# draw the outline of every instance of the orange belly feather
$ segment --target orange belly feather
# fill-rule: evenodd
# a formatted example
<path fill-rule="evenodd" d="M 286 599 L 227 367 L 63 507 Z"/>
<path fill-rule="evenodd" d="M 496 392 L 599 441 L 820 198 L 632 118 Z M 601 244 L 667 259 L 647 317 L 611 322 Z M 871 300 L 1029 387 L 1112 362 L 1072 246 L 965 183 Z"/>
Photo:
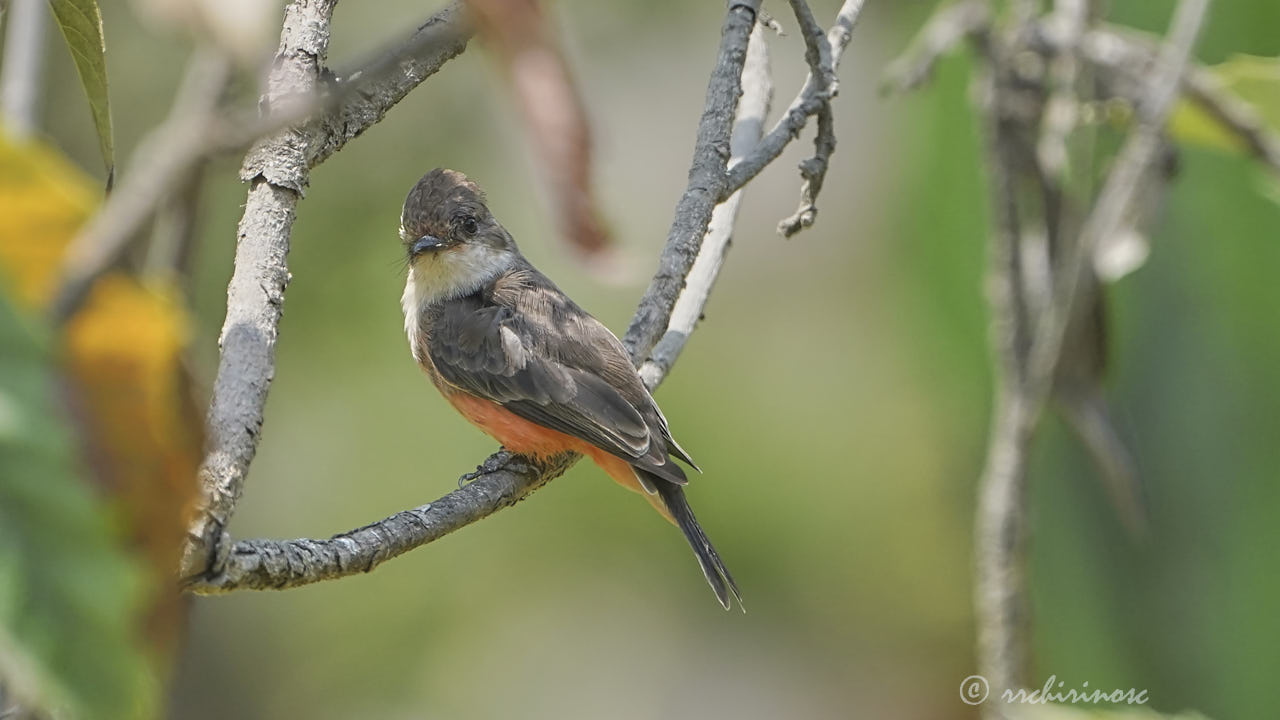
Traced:
<path fill-rule="evenodd" d="M 460 414 L 512 452 L 545 458 L 569 451 L 587 456 L 619 484 L 628 489 L 641 494 L 668 520 L 672 518 L 658 496 L 649 494 L 643 489 L 630 465 L 625 461 L 581 439 L 522 418 L 498 404 L 462 391 L 442 388 L 442 394 Z"/>

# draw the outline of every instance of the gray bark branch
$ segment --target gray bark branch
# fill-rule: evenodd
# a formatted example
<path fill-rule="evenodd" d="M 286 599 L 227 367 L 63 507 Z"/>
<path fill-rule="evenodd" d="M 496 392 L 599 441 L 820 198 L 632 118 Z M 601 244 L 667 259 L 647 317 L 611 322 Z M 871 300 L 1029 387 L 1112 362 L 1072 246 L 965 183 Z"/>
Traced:
<path fill-rule="evenodd" d="M 669 326 L 672 311 L 696 258 L 714 207 L 729 194 L 725 191 L 731 127 L 741 91 L 740 80 L 747 53 L 748 40 L 757 18 L 760 1 L 732 2 L 722 30 L 722 41 L 706 94 L 705 108 L 699 125 L 687 186 L 678 203 L 665 247 L 659 259 L 659 266 L 622 341 L 634 360 L 642 360 Z"/>
<path fill-rule="evenodd" d="M 402 49 L 377 64 L 370 83 L 351 86 L 359 89 L 330 112 L 300 126 L 288 128 L 256 144 L 246 157 L 241 175 L 252 182 L 239 228 L 234 274 L 228 288 L 227 314 L 220 339 L 220 362 L 208 416 L 208 450 L 200 471 L 201 498 L 189 530 L 180 570 L 181 578 L 198 577 L 220 568 L 229 550 L 225 532 L 256 450 L 267 393 L 274 373 L 274 350 L 288 275 L 286 260 L 296 205 L 313 167 L 382 118 L 390 107 L 465 48 L 471 30 L 456 2 L 429 20 Z M 277 60 L 268 79 L 266 99 L 270 106 L 301 104 L 317 94 L 328 44 L 329 22 L 336 0 L 297 0 L 287 7 Z"/>
<path fill-rule="evenodd" d="M 656 387 L 674 364 L 700 319 L 728 251 L 742 194 L 740 189 L 715 207 L 702 245 L 674 307 L 668 328 L 639 369 L 641 377 L 651 389 Z M 752 32 L 742 75 L 742 93 L 730 142 L 731 158 L 727 167 L 731 168 L 755 148 L 760 141 L 772 98 L 772 83 L 768 48 L 762 28 L 768 26 L 761 23 Z"/>
<path fill-rule="evenodd" d="M 221 564 L 227 549 L 222 540 L 256 450 L 267 393 L 274 374 L 275 344 L 289 274 L 286 263 L 296 205 L 309 174 L 304 143 L 299 133 L 288 130 L 253 147 L 244 165 L 253 166 L 257 158 L 269 154 L 278 156 L 271 179 L 258 176 L 252 182 L 238 231 L 234 273 L 228 287 L 227 312 L 219 342 L 220 360 L 208 416 L 208 450 L 199 472 L 201 495 L 195 519 L 189 527 L 180 570 L 181 577 L 195 576 Z M 266 101 L 273 105 L 288 97 L 315 93 L 327 52 L 330 20 L 337 0 L 297 0 L 286 7 L 280 46 L 268 82 Z"/>
<path fill-rule="evenodd" d="M 787 237 L 812 224 L 816 216 L 815 200 L 824 178 L 829 159 L 835 148 L 834 124 L 830 105 L 838 90 L 836 71 L 864 7 L 865 0 L 845 0 L 831 29 L 824 34 L 804 0 L 792 0 L 792 6 L 806 43 L 806 57 L 810 70 L 801 90 L 783 115 L 750 155 L 731 169 L 719 193 L 722 199 L 742 187 L 779 156 L 790 142 L 799 136 L 811 115 L 819 117 L 814 155 L 802 162 L 800 167 L 803 180 L 801 204 L 796 213 L 779 224 L 779 232 Z"/>
<path fill-rule="evenodd" d="M 707 104 L 699 128 L 690 185 L 677 207 L 672 234 L 663 251 L 658 274 L 678 272 L 678 277 L 653 283 L 643 299 L 632 326 L 636 339 L 666 337 L 663 354 L 649 356 L 650 341 L 631 345 L 632 358 L 644 371 L 645 383 L 652 389 L 661 381 L 694 325 L 683 318 L 700 316 L 715 277 L 714 269 L 690 284 L 685 281 L 698 258 L 718 269 L 732 224 L 732 209 L 724 217 L 725 226 L 707 231 L 718 197 L 711 183 L 723 181 L 732 132 L 735 143 L 759 137 L 768 97 L 767 70 L 747 65 L 748 56 L 761 65 L 768 61 L 758 32 L 759 52 L 748 53 L 757 3 L 733 3 L 725 21 L 718 58 L 707 93 Z M 216 593 L 244 589 L 281 589 L 369 571 L 381 563 L 512 505 L 566 470 L 581 457 L 568 453 L 541 464 L 500 450 L 462 480 L 466 484 L 434 502 L 325 540 L 253 540 L 236 542 L 208 571 L 187 578 L 187 589 L 199 593 Z M 742 82 L 748 82 L 745 106 L 737 108 Z M 714 247 L 716 233 L 723 233 L 725 246 Z M 674 310 L 679 303 L 687 307 L 673 322 Z M 711 236 L 713 247 L 707 248 L 703 238 Z M 734 151 L 746 151 L 741 144 Z"/>

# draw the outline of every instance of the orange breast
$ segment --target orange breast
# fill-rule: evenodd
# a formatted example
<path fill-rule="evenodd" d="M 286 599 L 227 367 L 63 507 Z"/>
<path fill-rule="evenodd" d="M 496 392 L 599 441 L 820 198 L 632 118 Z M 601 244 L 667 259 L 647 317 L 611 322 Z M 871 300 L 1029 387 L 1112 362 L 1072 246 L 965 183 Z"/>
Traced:
<path fill-rule="evenodd" d="M 541 457 L 547 457 L 566 451 L 585 453 L 587 444 L 577 438 L 537 424 L 522 418 L 494 402 L 457 390 L 443 393 L 452 406 L 468 420 L 513 452 Z"/>
<path fill-rule="evenodd" d="M 513 452 L 544 458 L 568 451 L 580 453 L 590 458 L 619 484 L 643 495 L 662 514 L 670 520 L 670 515 L 657 496 L 644 492 L 629 463 L 583 440 L 525 419 L 493 402 L 441 384 L 440 388 L 445 397 L 461 415 Z"/>

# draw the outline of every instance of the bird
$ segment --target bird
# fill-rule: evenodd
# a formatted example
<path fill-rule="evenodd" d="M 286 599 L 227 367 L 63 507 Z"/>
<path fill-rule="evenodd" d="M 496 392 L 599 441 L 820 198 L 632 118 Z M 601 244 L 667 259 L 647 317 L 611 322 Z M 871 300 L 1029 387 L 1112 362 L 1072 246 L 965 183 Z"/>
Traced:
<path fill-rule="evenodd" d="M 743 602 L 736 583 L 692 511 L 684 491 L 689 479 L 676 459 L 701 472 L 691 456 L 674 440 L 667 420 L 637 372 L 620 340 L 603 324 L 579 306 L 523 256 L 513 238 L 488 209 L 482 188 L 460 172 L 439 167 L 425 174 L 408 193 L 401 213 L 400 236 L 409 267 L 402 299 L 406 335 L 414 359 L 454 410 L 512 452 L 543 459 L 572 451 L 588 457 L 620 485 L 643 495 L 656 510 L 682 531 L 719 603 L 726 609 Z"/>

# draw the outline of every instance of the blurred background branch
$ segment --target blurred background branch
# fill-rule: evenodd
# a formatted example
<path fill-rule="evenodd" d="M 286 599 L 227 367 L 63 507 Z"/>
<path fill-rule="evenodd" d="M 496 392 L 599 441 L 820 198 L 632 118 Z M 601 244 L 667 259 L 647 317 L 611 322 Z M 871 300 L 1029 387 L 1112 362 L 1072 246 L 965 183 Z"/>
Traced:
<path fill-rule="evenodd" d="M 978 102 L 983 121 L 992 224 L 988 282 L 996 379 L 986 461 L 980 481 L 975 540 L 979 670 L 994 692 L 1031 686 L 1031 607 L 1028 559 L 1030 531 L 1028 477 L 1031 450 L 1045 405 L 1052 393 L 1095 458 L 1099 473 L 1124 521 L 1138 535 L 1145 526 L 1145 512 L 1135 471 L 1100 399 L 1106 342 L 1101 289 L 1094 265 L 1101 248 L 1121 234 L 1148 186 L 1166 181 L 1153 167 L 1166 149 L 1164 137 L 1207 6 L 1206 0 L 1181 1 L 1157 59 L 1138 85 L 1136 120 L 1095 197 L 1089 185 L 1094 145 L 1079 123 L 1086 107 L 1106 100 L 1096 89 L 1126 87 L 1113 76 L 1138 69 L 1125 63 L 1099 64 L 1090 34 L 1097 31 L 1099 14 L 1091 1 L 1061 0 L 1042 16 L 1031 3 L 1014 9 L 1000 27 L 991 27 L 989 11 L 979 3 L 961 2 L 941 7 L 905 54 L 887 68 L 886 85 L 901 90 L 916 87 L 929 76 L 936 59 L 964 38 L 971 38 L 984 62 Z M 1001 703 L 987 703 L 983 712 L 993 718 L 1012 711 Z M 1085 74 L 1085 62 L 1102 77 Z"/>
<path fill-rule="evenodd" d="M 315 166 L 377 122 L 410 91 L 464 49 L 472 31 L 459 0 L 429 18 L 409 38 L 331 85 L 324 78 L 306 90 L 295 89 L 277 96 L 264 112 L 225 106 L 223 98 L 232 79 L 232 56 L 220 47 L 200 47 L 189 61 L 188 74 L 169 117 L 140 144 L 139 155 L 127 179 L 78 237 L 66 256 L 60 290 L 53 306 L 54 321 L 63 322 L 77 310 L 91 284 L 117 262 L 174 188 L 181 187 L 196 166 L 213 155 L 241 150 L 281 131 L 304 149 L 306 170 Z M 293 167 L 275 168 L 265 166 L 244 168 L 246 181 L 260 174 L 300 193 L 306 184 L 299 185 Z M 257 163 L 272 157 L 259 153 Z"/>
<path fill-rule="evenodd" d="M 5 126 L 14 137 L 20 139 L 29 137 L 36 131 L 40 87 L 42 79 L 48 20 L 47 0 L 12 0 L 6 11 L 4 53 L 0 68 L 0 112 Z"/>

